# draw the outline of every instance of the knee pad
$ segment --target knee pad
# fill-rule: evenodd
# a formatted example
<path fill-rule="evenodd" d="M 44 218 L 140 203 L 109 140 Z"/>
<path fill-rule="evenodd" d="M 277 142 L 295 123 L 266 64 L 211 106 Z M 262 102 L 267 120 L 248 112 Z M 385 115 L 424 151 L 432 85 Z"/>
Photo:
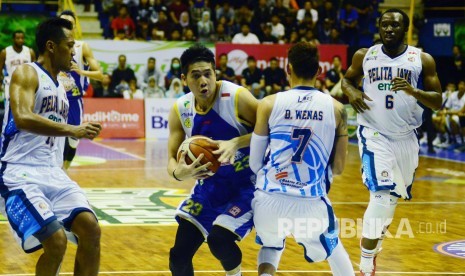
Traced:
<path fill-rule="evenodd" d="M 380 238 L 392 221 L 397 203 L 397 197 L 390 195 L 390 190 L 382 191 L 370 192 L 370 200 L 367 208 L 364 215 L 363 224 L 363 229 L 362 233 L 363 237 L 370 239 L 376 239 Z"/>
<path fill-rule="evenodd" d="M 277 271 L 280 260 L 280 259 L 284 250 L 284 248 L 280 250 L 279 250 L 275 248 L 262 247 L 259 252 L 258 257 L 258 266 L 262 265 L 260 264 L 268 263 L 274 266 L 274 267 Z"/>

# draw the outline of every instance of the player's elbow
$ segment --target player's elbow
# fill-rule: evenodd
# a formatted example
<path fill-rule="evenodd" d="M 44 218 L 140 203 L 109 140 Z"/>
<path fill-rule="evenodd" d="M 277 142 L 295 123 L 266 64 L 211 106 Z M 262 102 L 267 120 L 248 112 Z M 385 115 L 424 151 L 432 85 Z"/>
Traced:
<path fill-rule="evenodd" d="M 13 117 L 16 127 L 21 130 L 29 130 L 29 129 L 31 125 L 31 119 L 29 115 L 27 114 L 14 114 Z"/>

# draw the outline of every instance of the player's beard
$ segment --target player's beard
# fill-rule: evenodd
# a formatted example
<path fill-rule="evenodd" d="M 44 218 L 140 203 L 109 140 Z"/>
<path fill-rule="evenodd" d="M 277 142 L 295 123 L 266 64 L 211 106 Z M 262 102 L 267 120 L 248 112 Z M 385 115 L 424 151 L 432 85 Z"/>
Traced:
<path fill-rule="evenodd" d="M 405 32 L 404 32 L 397 42 L 391 42 L 387 43 L 382 36 L 382 40 L 384 47 L 388 50 L 395 50 L 399 48 L 400 46 L 404 44 L 405 34 Z"/>

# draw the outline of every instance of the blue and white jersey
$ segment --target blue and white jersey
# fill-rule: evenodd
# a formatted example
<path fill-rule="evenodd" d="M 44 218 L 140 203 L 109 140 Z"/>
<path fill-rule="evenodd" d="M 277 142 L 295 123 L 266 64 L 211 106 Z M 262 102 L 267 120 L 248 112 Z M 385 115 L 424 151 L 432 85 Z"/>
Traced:
<path fill-rule="evenodd" d="M 63 84 L 65 90 L 67 95 L 68 100 L 74 100 L 82 98 L 89 84 L 89 80 L 88 77 L 79 75 L 79 74 L 73 71 L 67 72 L 60 72 L 58 76 L 58 81 Z M 81 70 L 87 71 L 90 66 L 84 63 L 83 52 L 83 41 L 75 41 L 74 49 L 76 54 L 73 56 L 73 60 Z"/>
<path fill-rule="evenodd" d="M 20 130 L 16 127 L 13 116 L 8 104 L 5 110 L 5 117 L 2 132 L 1 155 L 1 161 L 11 164 L 17 164 L 37 166 L 59 166 L 60 160 L 57 160 L 57 153 L 60 149 L 58 148 L 54 137 L 43 136 Z M 62 85 L 52 79 L 49 73 L 38 63 L 31 63 L 27 64 L 36 70 L 38 79 L 38 87 L 35 96 L 35 103 L 33 112 L 47 119 L 61 123 L 66 123 L 68 115 L 69 106 L 65 91 Z"/>
<path fill-rule="evenodd" d="M 269 138 L 269 159 L 266 164 L 257 174 L 257 188 L 270 193 L 277 193 L 300 197 L 320 197 L 326 195 L 332 178 L 330 163 L 330 157 L 334 142 L 336 127 L 333 100 L 331 96 L 310 87 L 299 86 L 288 91 L 277 93 L 274 105 L 268 122 L 270 131 Z"/>
<path fill-rule="evenodd" d="M 183 128 L 187 136 L 201 135 L 209 137 L 214 140 L 229 140 L 252 132 L 252 127 L 246 122 L 237 116 L 237 98 L 240 93 L 251 93 L 242 87 L 227 81 L 216 82 L 218 86 L 216 98 L 211 108 L 203 113 L 195 109 L 195 98 L 192 92 L 180 97 L 175 104 L 175 108 Z M 235 163 L 230 165 L 221 166 L 215 175 L 204 180 L 204 182 L 209 182 L 218 178 L 245 177 L 254 175 L 249 166 L 249 162 L 250 148 L 246 147 L 238 150 L 236 154 Z"/>
<path fill-rule="evenodd" d="M 370 109 L 356 115 L 359 124 L 370 128 L 390 137 L 401 137 L 408 136 L 411 132 L 422 124 L 422 115 L 424 110 L 416 99 L 402 91 L 392 91 L 392 86 L 391 81 L 396 77 L 404 78 L 414 87 L 420 87 L 420 76 L 422 72 L 421 50 L 412 46 L 408 46 L 405 51 L 398 56 L 393 58 L 390 57 L 383 52 L 382 43 L 369 48 L 363 60 L 363 70 L 364 74 L 363 85 L 363 90 L 366 95 L 370 97 L 373 101 L 365 101 Z"/>

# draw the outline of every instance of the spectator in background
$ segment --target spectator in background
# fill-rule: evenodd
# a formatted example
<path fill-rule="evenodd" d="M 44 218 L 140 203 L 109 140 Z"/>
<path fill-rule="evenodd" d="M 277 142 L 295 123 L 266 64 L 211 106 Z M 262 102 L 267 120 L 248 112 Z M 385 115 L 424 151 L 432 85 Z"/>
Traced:
<path fill-rule="evenodd" d="M 189 10 L 187 6 L 180 0 L 174 0 L 171 5 L 169 5 L 168 9 L 171 20 L 174 24 L 178 24 L 180 23 L 179 19 L 181 18 L 181 14 L 184 12 L 187 12 L 187 14 Z"/>
<path fill-rule="evenodd" d="M 115 35 L 113 40 L 119 41 L 128 40 L 126 37 L 125 32 L 124 30 L 118 30 L 116 34 L 116 37 Z"/>
<path fill-rule="evenodd" d="M 136 39 L 145 41 L 150 40 L 152 32 L 152 27 L 151 29 L 150 23 L 147 18 L 142 18 L 137 22 L 136 33 Z"/>
<path fill-rule="evenodd" d="M 340 33 L 338 29 L 336 28 L 332 28 L 331 30 L 330 39 L 328 43 L 331 44 L 345 44 L 345 43 L 340 37 Z"/>
<path fill-rule="evenodd" d="M 135 75 L 133 70 L 126 65 L 126 56 L 121 54 L 118 58 L 118 66 L 117 68 L 113 70 L 111 87 L 115 88 L 117 94 L 122 95 L 123 91 L 128 89 L 130 85 L 128 85 L 130 80 L 135 79 Z"/>
<path fill-rule="evenodd" d="M 182 12 L 179 19 L 179 25 L 183 30 L 187 28 L 191 28 L 191 23 L 189 18 L 189 14 L 186 10 L 185 12 Z"/>
<path fill-rule="evenodd" d="M 100 82 L 97 81 L 93 82 L 94 92 L 93 98 L 94 97 L 98 98 L 115 97 L 120 97 L 114 91 L 114 87 L 111 86 L 111 76 L 107 73 L 103 73 L 103 80 Z"/>
<path fill-rule="evenodd" d="M 295 30 L 291 31 L 291 32 L 287 41 L 288 44 L 294 44 L 299 42 L 300 40 L 300 38 L 298 32 Z"/>
<path fill-rule="evenodd" d="M 197 22 L 197 31 L 199 40 L 198 41 L 203 43 L 204 42 L 209 42 L 213 40 L 213 37 L 215 33 L 215 31 L 213 23 L 210 19 L 210 12 L 206 11 L 204 11 L 202 15 L 202 16 L 201 20 Z"/>
<path fill-rule="evenodd" d="M 278 43 L 278 39 L 274 36 L 272 34 L 272 28 L 271 24 L 266 24 L 264 27 L 263 33 L 260 37 L 260 42 L 263 44 L 274 44 Z"/>
<path fill-rule="evenodd" d="M 171 39 L 171 34 L 174 28 L 174 24 L 168 21 L 167 13 L 162 10 L 158 12 L 159 19 L 158 17 L 158 22 L 155 23 L 153 27 L 157 29 L 160 33 L 156 36 L 160 36 L 163 37 L 163 40 L 167 39 Z"/>
<path fill-rule="evenodd" d="M 328 18 L 325 18 L 323 22 L 323 23 L 318 26 L 318 35 L 319 41 L 323 44 L 330 44 L 331 38 L 331 32 L 333 25 L 333 20 Z"/>
<path fill-rule="evenodd" d="M 358 19 L 358 14 L 356 10 L 350 2 L 346 2 L 344 5 L 344 8 L 341 9 L 339 15 L 339 20 L 342 32 L 341 33 L 341 39 L 351 47 L 358 47 Z"/>
<path fill-rule="evenodd" d="M 284 89 L 287 84 L 287 77 L 285 72 L 284 69 L 280 68 L 278 62 L 277 58 L 273 57 L 270 60 L 270 64 L 268 68 L 267 68 L 263 71 L 265 83 L 265 88 L 266 94 L 267 96 L 284 90 Z"/>
<path fill-rule="evenodd" d="M 197 41 L 197 37 L 196 39 L 194 32 L 191 28 L 186 28 L 183 30 L 183 34 L 182 39 L 184 41 Z"/>
<path fill-rule="evenodd" d="M 280 19 L 277 15 L 273 15 L 271 18 L 271 34 L 275 37 L 276 37 L 278 41 L 282 42 L 284 40 L 285 34 L 285 29 L 284 25 L 280 23 Z"/>
<path fill-rule="evenodd" d="M 303 41 L 310 42 L 316 44 L 314 45 L 318 45 L 320 44 L 319 40 L 315 37 L 314 31 L 310 29 L 307 29 L 307 30 L 304 37 L 300 40 Z"/>
<path fill-rule="evenodd" d="M 451 74 L 451 79 L 454 83 L 458 83 L 465 75 L 465 59 L 461 53 L 459 45 L 454 45 L 452 49 L 453 61 L 454 62 L 452 67 Z"/>
<path fill-rule="evenodd" d="M 155 23 L 158 19 L 158 15 L 154 10 L 152 5 L 150 5 L 149 0 L 139 0 L 139 4 L 137 9 L 137 13 L 136 20 L 139 24 L 140 21 L 145 19 L 148 22 Z"/>
<path fill-rule="evenodd" d="M 176 78 L 181 79 L 181 68 L 180 59 L 176 57 L 172 59 L 170 67 L 170 68 L 166 76 L 165 77 L 165 86 L 166 88 L 170 88 L 171 82 Z"/>
<path fill-rule="evenodd" d="M 257 68 L 256 59 L 252 56 L 247 57 L 247 65 L 248 67 L 243 70 L 242 73 L 241 85 L 251 91 L 254 96 L 258 99 L 264 98 L 265 79 L 262 70 L 259 68 Z"/>
<path fill-rule="evenodd" d="M 326 88 L 329 90 L 331 95 L 336 98 L 341 98 L 343 94 L 342 91 L 341 85 L 341 81 L 346 71 L 342 68 L 342 64 L 341 57 L 337 55 L 333 57 L 332 64 L 332 68 L 326 73 L 325 84 Z"/>
<path fill-rule="evenodd" d="M 143 89 L 145 97 L 146 98 L 165 98 L 165 92 L 163 88 L 157 83 L 155 76 L 150 76 L 148 80 L 148 86 L 147 86 Z"/>
<path fill-rule="evenodd" d="M 184 95 L 183 87 L 180 79 L 178 78 L 174 78 L 171 83 L 169 88 L 166 94 L 168 98 L 178 98 Z"/>
<path fill-rule="evenodd" d="M 182 36 L 181 31 L 179 28 L 174 28 L 171 33 L 170 36 L 170 40 L 173 41 L 180 41 L 182 40 Z"/>
<path fill-rule="evenodd" d="M 304 8 L 298 10 L 296 18 L 299 25 L 308 22 L 309 19 L 311 19 L 312 26 L 316 25 L 318 21 L 318 14 L 317 10 L 313 9 L 312 2 L 313 1 L 308 0 L 304 2 Z"/>
<path fill-rule="evenodd" d="M 227 66 L 228 61 L 228 57 L 226 53 L 222 53 L 219 57 L 219 64 L 217 68 L 217 79 L 220 80 L 224 80 L 229 81 L 234 83 L 236 82 L 236 78 L 234 70 L 230 67 Z"/>
<path fill-rule="evenodd" d="M 241 44 L 260 44 L 260 42 L 258 38 L 255 34 L 251 33 L 250 34 L 250 29 L 248 24 L 242 24 L 241 29 L 241 33 L 237 33 L 234 37 L 233 36 L 232 43 Z"/>
<path fill-rule="evenodd" d="M 118 32 L 118 31 L 123 30 L 125 33 L 125 38 L 129 39 L 133 39 L 134 37 L 136 27 L 135 26 L 134 22 L 130 17 L 128 11 L 128 6 L 124 4 L 120 6 L 119 11 L 119 16 L 113 19 L 112 23 L 111 24 L 111 29 L 112 27 L 114 37 L 116 37 Z"/>
<path fill-rule="evenodd" d="M 202 20 L 203 16 L 203 14 L 206 10 L 211 15 L 211 11 L 208 0 L 197 0 L 191 1 L 193 0 L 189 1 L 194 3 L 192 4 L 191 2 L 189 11 L 191 20 L 194 22 L 198 22 Z"/>
<path fill-rule="evenodd" d="M 264 27 L 267 22 L 270 22 L 271 18 L 271 10 L 267 5 L 267 1 L 265 0 L 258 0 L 258 3 L 253 12 L 252 22 L 251 23 L 251 27 L 252 31 L 258 33 L 263 30 Z"/>
<path fill-rule="evenodd" d="M 352 3 L 354 7 L 358 14 L 358 21 L 357 25 L 359 26 L 359 30 L 361 34 L 364 34 L 369 33 L 369 27 L 370 13 L 372 12 L 373 8 L 372 4 L 373 0 L 351 0 Z"/>
<path fill-rule="evenodd" d="M 326 94 L 330 94 L 328 89 L 326 87 L 323 81 L 319 78 L 317 78 L 315 82 L 315 87 L 316 89 L 321 91 L 325 93 Z"/>
<path fill-rule="evenodd" d="M 219 22 L 219 20 L 221 17 L 225 17 L 226 22 L 224 24 L 229 27 L 227 28 L 232 28 L 234 23 L 235 14 L 234 9 L 230 7 L 229 1 L 225 1 L 222 6 L 218 7 L 216 11 L 216 17 Z"/>
<path fill-rule="evenodd" d="M 154 77 L 158 85 L 163 85 L 164 83 L 164 78 L 163 78 L 161 73 L 157 68 L 156 63 L 156 59 L 153 57 L 149 57 L 147 61 L 147 65 L 142 69 L 138 71 L 141 72 L 138 77 L 138 85 L 143 89 L 148 86 L 148 82 L 150 77 Z"/>
<path fill-rule="evenodd" d="M 215 36 L 214 36 L 216 41 L 219 42 L 230 42 L 231 40 L 231 36 L 225 32 L 225 25 L 221 24 L 217 24 Z"/>
<path fill-rule="evenodd" d="M 284 19 L 288 16 L 289 12 L 289 9 L 283 6 L 283 1 L 281 0 L 276 0 L 275 6 L 273 8 L 272 6 L 271 14 L 272 16 L 275 15 L 279 17 L 277 18 Z"/>
<path fill-rule="evenodd" d="M 129 87 L 127 90 L 123 91 L 123 98 L 126 99 L 144 99 L 144 95 L 142 91 L 143 90 L 138 89 L 137 86 L 137 80 L 135 79 L 131 79 L 129 82 Z"/>
<path fill-rule="evenodd" d="M 252 20 L 253 14 L 252 12 L 247 5 L 241 5 L 239 9 L 235 11 L 235 22 L 233 30 L 236 34 L 240 29 L 242 25 L 242 24 L 246 24 L 250 25 Z"/>

